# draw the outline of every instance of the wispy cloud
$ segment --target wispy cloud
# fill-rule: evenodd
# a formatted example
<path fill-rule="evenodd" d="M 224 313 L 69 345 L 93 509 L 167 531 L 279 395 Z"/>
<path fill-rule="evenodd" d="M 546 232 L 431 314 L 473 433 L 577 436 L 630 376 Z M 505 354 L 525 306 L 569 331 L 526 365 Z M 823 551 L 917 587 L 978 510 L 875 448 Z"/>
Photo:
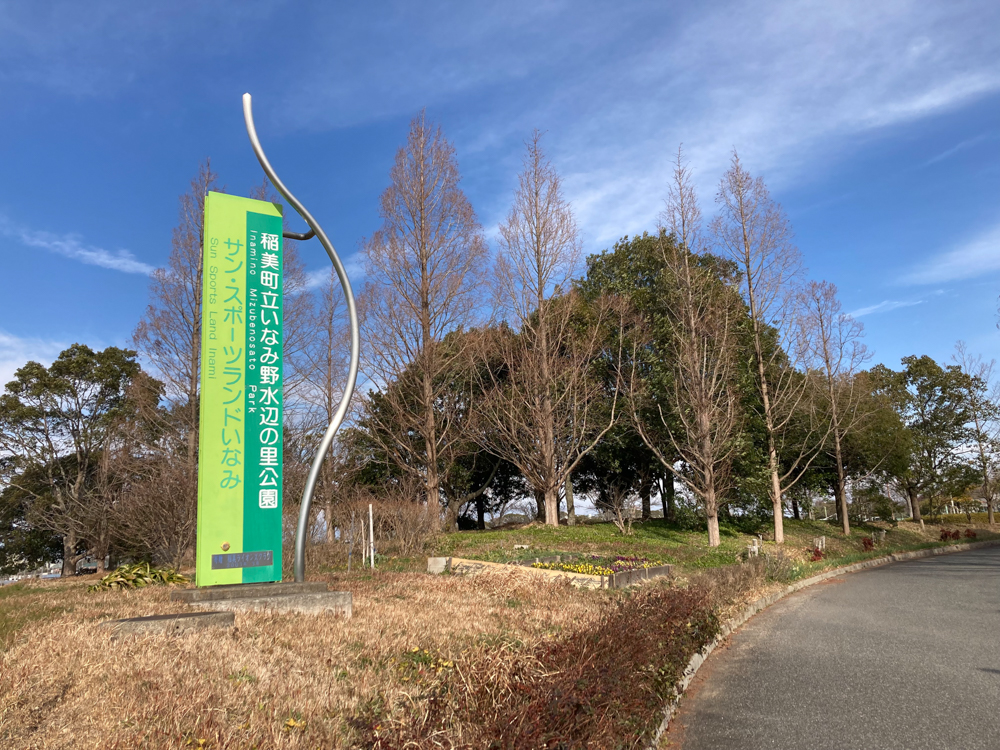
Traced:
<path fill-rule="evenodd" d="M 992 136 L 988 132 L 972 138 L 967 139 L 923 162 L 920 166 L 925 167 L 941 162 L 960 152 L 985 140 Z"/>
<path fill-rule="evenodd" d="M 603 125 L 576 129 L 566 146 L 573 168 L 566 178 L 583 225 L 596 237 L 607 242 L 624 229 L 647 228 L 659 209 L 676 144 L 683 141 L 708 209 L 731 148 L 736 145 L 749 168 L 776 189 L 803 182 L 863 136 L 948 111 L 1000 90 L 1000 45 L 988 41 L 996 56 L 982 54 L 981 32 L 941 5 L 904 2 L 815 4 L 807 3 L 733 3 L 686 26 L 669 47 L 653 48 L 624 63 L 643 74 L 634 82 L 646 90 L 596 116 Z M 608 137 L 625 121 L 631 137 Z M 629 75 L 620 85 L 627 92 Z"/>
<path fill-rule="evenodd" d="M 902 277 L 902 283 L 915 285 L 932 284 L 966 279 L 1000 271 L 1000 223 L 961 245 L 944 252 L 920 265 L 915 269 Z"/>
<path fill-rule="evenodd" d="M 113 252 L 100 248 L 84 244 L 78 235 L 74 234 L 59 235 L 44 231 L 33 230 L 15 225 L 4 217 L 0 217 L 0 234 L 16 239 L 28 247 L 40 248 L 83 263 L 126 273 L 150 275 L 156 268 L 139 260 L 130 252 L 122 249 Z"/>
<path fill-rule="evenodd" d="M 253 38 L 269 26 L 269 16 L 281 6 L 283 0 L 241 0 L 237 2 L 205 3 L 181 0 L 166 4 L 133 5 L 126 14 L 115 0 L 93 0 L 85 6 L 71 0 L 55 0 L 42 4 L 0 4 L 0 92 L 13 86 L 43 88 L 78 99 L 113 95 L 126 87 L 140 83 L 170 56 L 204 54 L 210 41 L 210 56 L 223 57 L 247 46 L 247 38 Z"/>
<path fill-rule="evenodd" d="M 885 300 L 877 304 L 860 308 L 849 313 L 851 317 L 857 318 L 868 315 L 886 312 L 900 308 L 913 306 L 921 304 L 923 300 L 904 301 L 896 300 Z"/>
<path fill-rule="evenodd" d="M 432 5 L 415 12 L 400 4 L 378 24 L 335 24 L 363 34 L 338 45 L 302 45 L 298 67 L 307 72 L 282 94 L 296 105 L 279 108 L 280 129 L 322 129 L 411 114 L 428 105 L 432 117 L 446 115 L 461 152 L 493 163 L 510 161 L 510 181 L 519 167 L 510 155 L 533 126 L 549 130 L 547 144 L 589 243 L 608 243 L 622 234 L 651 228 L 662 204 L 670 158 L 683 141 L 703 197 L 708 204 L 734 144 L 749 168 L 777 189 L 806 180 L 862 136 L 949 111 L 1000 90 L 1000 38 L 984 30 L 1000 21 L 1000 13 L 981 6 L 963 13 L 954 0 L 889 0 L 880 4 L 861 0 L 749 0 L 688 6 L 640 3 L 625 6 L 512 0 L 485 13 Z M 359 57 L 355 52 L 367 33 L 385 53 L 376 59 Z M 502 215 L 508 195 L 480 208 L 486 224 Z M 631 42 L 657 28 L 656 40 L 639 46 Z M 409 62 L 419 48 L 419 65 Z"/>
<path fill-rule="evenodd" d="M 15 371 L 31 360 L 40 362 L 46 366 L 50 364 L 67 345 L 63 342 L 36 338 L 22 338 L 0 330 L 0 389 L 13 379 Z"/>

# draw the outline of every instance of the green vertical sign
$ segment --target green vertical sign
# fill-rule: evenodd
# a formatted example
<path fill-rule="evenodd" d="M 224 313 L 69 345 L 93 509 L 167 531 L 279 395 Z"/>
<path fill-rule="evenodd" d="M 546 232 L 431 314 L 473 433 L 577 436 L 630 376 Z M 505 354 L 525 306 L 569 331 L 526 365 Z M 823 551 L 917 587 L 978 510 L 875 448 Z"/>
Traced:
<path fill-rule="evenodd" d="M 283 378 L 282 355 L 283 332 L 282 286 L 283 272 L 281 207 L 265 202 L 211 192 L 206 196 L 203 264 L 202 335 L 196 581 L 198 586 L 282 580 L 282 468 Z"/>

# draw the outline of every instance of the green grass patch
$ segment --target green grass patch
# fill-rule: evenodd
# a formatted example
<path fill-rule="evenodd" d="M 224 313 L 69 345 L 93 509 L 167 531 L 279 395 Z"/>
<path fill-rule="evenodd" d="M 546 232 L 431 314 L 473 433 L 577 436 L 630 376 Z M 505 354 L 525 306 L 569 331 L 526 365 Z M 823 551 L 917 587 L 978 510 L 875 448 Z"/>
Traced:
<path fill-rule="evenodd" d="M 433 554 L 504 563 L 519 562 L 565 554 L 597 555 L 611 558 L 618 556 L 649 558 L 694 569 L 712 568 L 734 563 L 755 537 L 724 523 L 720 529 L 721 543 L 717 548 L 709 548 L 706 531 L 689 529 L 657 519 L 634 524 L 632 534 L 626 537 L 612 523 L 598 522 L 556 527 L 537 525 L 496 530 L 458 532 L 442 535 Z M 786 521 L 785 530 L 789 546 L 809 546 L 815 536 L 836 534 L 835 527 L 825 521 Z M 526 545 L 528 549 L 514 549 Z"/>
<path fill-rule="evenodd" d="M 612 523 L 589 522 L 572 526 L 551 527 L 538 524 L 496 530 L 455 532 L 441 536 L 432 554 L 503 563 L 529 562 L 537 558 L 551 558 L 557 555 L 610 558 L 619 556 L 653 559 L 694 571 L 726 566 L 738 563 L 756 536 L 742 532 L 724 520 L 720 528 L 721 544 L 715 548 L 709 548 L 706 530 L 686 528 L 657 519 L 634 524 L 631 536 L 623 535 Z M 803 556 L 796 564 L 794 579 L 810 576 L 821 570 L 893 553 L 974 541 L 963 537 L 960 541 L 939 542 L 937 527 L 928 523 L 923 533 L 915 524 L 903 523 L 894 528 L 864 523 L 852 525 L 852 534 L 845 537 L 836 522 L 784 519 L 785 551 Z M 826 552 L 823 560 L 815 563 L 806 561 L 817 537 L 826 537 Z M 865 551 L 863 541 L 865 537 L 875 538 L 879 531 L 886 531 L 886 539 L 871 551 Z M 1000 538 L 999 534 L 979 526 L 976 540 Z M 765 537 L 764 550 L 769 551 L 778 548 Z M 954 523 L 965 522 L 965 517 L 954 516 Z M 764 524 L 763 531 L 770 531 L 770 524 Z"/>
<path fill-rule="evenodd" d="M 19 583 L 0 587 L 0 651 L 6 651 L 20 630 L 30 623 L 46 619 L 70 610 L 73 608 L 51 604 L 52 599 L 57 597 L 59 592 L 55 589 L 34 587 Z"/>

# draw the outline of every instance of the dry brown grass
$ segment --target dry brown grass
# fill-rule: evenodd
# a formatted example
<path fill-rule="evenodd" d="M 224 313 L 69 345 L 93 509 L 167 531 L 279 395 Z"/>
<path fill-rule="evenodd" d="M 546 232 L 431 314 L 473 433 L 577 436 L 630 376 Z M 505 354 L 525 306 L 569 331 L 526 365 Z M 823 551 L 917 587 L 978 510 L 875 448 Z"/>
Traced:
<path fill-rule="evenodd" d="M 112 748 L 200 746 L 218 748 L 351 748 L 358 717 L 398 721 L 427 712 L 435 681 L 443 673 L 474 668 L 479 679 L 493 670 L 495 689 L 502 693 L 511 661 L 533 652 L 546 637 L 587 626 L 599 613 L 609 594 L 580 591 L 561 584 L 540 585 L 536 578 L 516 573 L 462 578 L 390 573 L 331 582 L 354 593 L 353 620 L 238 612 L 235 632 L 210 631 L 177 637 L 155 636 L 112 640 L 96 623 L 106 619 L 182 611 L 184 606 L 168 602 L 166 589 L 86 594 L 82 584 L 71 582 L 46 584 L 61 589 L 59 603 L 72 610 L 25 626 L 0 660 L 0 746 L 23 748 Z"/>
<path fill-rule="evenodd" d="M 169 601 L 166 588 L 87 594 L 85 580 L 52 582 L 0 591 L 0 676 L 0 748 L 352 748 L 484 747 L 499 737 L 503 748 L 521 749 L 527 736 L 535 743 L 547 725 L 576 739 L 593 731 L 623 747 L 638 746 L 673 678 L 711 627 L 687 633 L 705 601 L 723 621 L 753 599 L 782 584 L 768 581 L 767 563 L 757 558 L 744 565 L 688 571 L 672 593 L 665 581 L 652 582 L 644 593 L 578 590 L 516 570 L 465 577 L 385 572 L 329 576 L 332 587 L 353 592 L 355 617 L 349 621 L 312 616 L 238 613 L 236 630 L 114 640 L 96 625 L 102 620 L 186 610 Z M 858 541 L 828 537 L 829 560 L 806 564 L 804 549 L 787 552 L 810 571 L 834 564 L 836 554 L 857 554 Z M 888 536 L 905 545 L 931 542 L 938 530 L 902 524 Z"/>

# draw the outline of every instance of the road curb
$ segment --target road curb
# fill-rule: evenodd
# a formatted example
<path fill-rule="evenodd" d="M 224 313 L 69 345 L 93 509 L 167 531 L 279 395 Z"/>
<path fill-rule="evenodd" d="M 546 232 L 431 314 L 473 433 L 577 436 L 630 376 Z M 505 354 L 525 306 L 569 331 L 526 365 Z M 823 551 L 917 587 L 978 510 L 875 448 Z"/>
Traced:
<path fill-rule="evenodd" d="M 676 687 L 676 697 L 666 706 L 663 718 L 646 750 L 658 750 L 659 742 L 665 732 L 694 676 L 712 652 L 734 632 L 756 614 L 791 594 L 837 576 L 892 563 L 956 553 L 1000 545 L 1000 540 L 987 540 L 897 553 L 829 570 L 812 577 L 798 581 L 770 595 L 755 600 L 736 616 L 724 624 L 718 636 L 691 657 Z"/>

